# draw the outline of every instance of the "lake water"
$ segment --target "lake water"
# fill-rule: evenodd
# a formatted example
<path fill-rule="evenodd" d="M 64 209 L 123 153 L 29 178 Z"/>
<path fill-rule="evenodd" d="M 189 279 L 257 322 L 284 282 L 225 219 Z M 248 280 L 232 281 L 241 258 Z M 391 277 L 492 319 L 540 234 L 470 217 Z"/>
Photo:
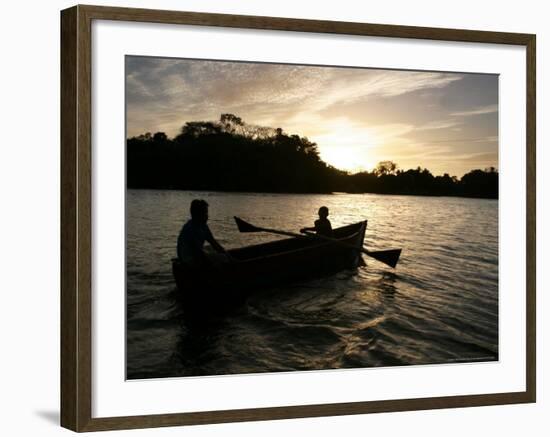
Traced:
<path fill-rule="evenodd" d="M 309 195 L 127 190 L 127 377 L 131 379 L 174 376 L 254 373 L 263 372 L 487 361 L 498 360 L 498 200 L 357 194 Z M 328 206 L 333 227 L 368 219 L 365 246 L 370 249 L 403 248 L 398 267 L 394 270 L 365 255 L 366 265 L 331 277 L 263 290 L 255 294 L 234 312 L 200 329 L 189 328 L 183 321 L 185 309 L 177 299 L 177 291 L 171 272 L 171 258 L 175 257 L 176 240 L 181 226 L 187 221 L 189 204 L 193 198 L 204 198 L 210 205 L 210 227 L 219 242 L 228 249 L 281 238 L 268 234 L 240 234 L 233 220 L 235 214 L 259 226 L 298 231 L 301 227 L 313 225 L 319 206 Z"/>

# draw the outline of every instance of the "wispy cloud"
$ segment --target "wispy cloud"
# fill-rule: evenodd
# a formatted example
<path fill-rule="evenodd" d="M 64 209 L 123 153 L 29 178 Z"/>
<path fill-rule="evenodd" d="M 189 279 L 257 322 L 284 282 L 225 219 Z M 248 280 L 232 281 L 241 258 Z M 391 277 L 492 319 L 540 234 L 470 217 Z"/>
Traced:
<path fill-rule="evenodd" d="M 476 108 L 471 110 L 456 112 L 451 113 L 450 115 L 455 116 L 469 116 L 485 114 L 494 113 L 498 111 L 498 105 L 495 104 Z"/>
<path fill-rule="evenodd" d="M 414 128 L 418 131 L 428 130 L 432 130 L 447 129 L 455 127 L 461 124 L 461 123 L 454 120 L 434 120 L 436 121 L 431 121 L 423 125 Z"/>
<path fill-rule="evenodd" d="M 179 121 L 172 120 L 180 125 L 194 115 L 209 109 L 215 114 L 219 108 L 241 114 L 251 114 L 268 122 L 290 118 L 297 112 L 307 111 L 312 112 L 320 111 L 329 106 L 363 100 L 373 97 L 393 97 L 425 89 L 442 88 L 460 79 L 462 76 L 444 73 L 406 72 L 285 65 L 236 63 L 232 62 L 175 60 L 143 58 L 133 59 L 127 73 L 128 101 L 136 112 L 152 111 L 153 115 L 164 108 L 170 107 L 173 112 L 179 113 Z M 138 59 L 143 59 L 144 63 L 140 64 Z"/>

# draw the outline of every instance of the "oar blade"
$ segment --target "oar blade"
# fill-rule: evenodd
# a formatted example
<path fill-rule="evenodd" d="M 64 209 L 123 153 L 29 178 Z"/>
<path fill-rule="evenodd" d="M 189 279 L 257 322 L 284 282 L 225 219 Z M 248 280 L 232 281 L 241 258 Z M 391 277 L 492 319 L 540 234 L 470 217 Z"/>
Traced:
<path fill-rule="evenodd" d="M 261 230 L 255 226 L 243 220 L 238 217 L 234 216 L 234 219 L 237 225 L 239 232 L 245 233 L 256 232 L 261 232 Z"/>
<path fill-rule="evenodd" d="M 390 250 L 376 251 L 368 251 L 368 255 L 373 258 L 393 268 L 395 268 L 399 259 L 401 253 L 401 249 L 388 249 Z"/>

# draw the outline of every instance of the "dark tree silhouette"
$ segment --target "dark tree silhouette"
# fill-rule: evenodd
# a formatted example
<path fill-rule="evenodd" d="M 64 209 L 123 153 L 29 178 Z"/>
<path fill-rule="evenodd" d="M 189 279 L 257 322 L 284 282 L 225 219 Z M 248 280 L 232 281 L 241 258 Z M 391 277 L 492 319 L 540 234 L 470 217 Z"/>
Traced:
<path fill-rule="evenodd" d="M 483 197 L 498 197 L 498 173 L 494 167 L 483 170 L 473 170 L 466 174 L 461 179 L 461 185 L 464 195 L 468 196 Z"/>
<path fill-rule="evenodd" d="M 391 161 L 380 161 L 374 171 L 377 176 L 381 176 L 390 175 L 396 174 L 398 168 L 397 164 Z"/>
<path fill-rule="evenodd" d="M 322 193 L 336 192 L 458 196 L 498 198 L 498 173 L 495 168 L 473 170 L 459 179 L 448 174 L 434 177 L 428 169 L 419 168 L 402 171 L 393 161 L 381 161 L 372 172 L 348 173 L 326 164 L 320 157 L 317 144 L 304 137 L 287 133 L 281 128 L 273 128 L 248 124 L 234 114 L 222 114 L 219 121 L 199 121 L 187 122 L 172 140 L 164 132 L 146 133 L 127 139 L 127 188 L 144 188 L 198 190 L 265 192 Z"/>

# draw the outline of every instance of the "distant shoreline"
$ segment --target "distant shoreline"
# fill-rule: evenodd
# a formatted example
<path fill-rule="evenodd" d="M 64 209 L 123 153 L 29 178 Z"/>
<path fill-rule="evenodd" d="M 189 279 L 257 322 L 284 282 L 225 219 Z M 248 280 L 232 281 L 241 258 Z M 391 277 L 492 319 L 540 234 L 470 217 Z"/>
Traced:
<path fill-rule="evenodd" d="M 216 193 L 237 194 L 243 194 L 294 195 L 302 195 L 306 196 L 317 195 L 362 195 L 366 194 L 386 196 L 397 196 L 418 197 L 461 198 L 471 199 L 494 200 L 498 201 L 499 197 L 466 196 L 468 195 L 432 194 L 404 193 L 388 193 L 366 192 L 344 192 L 340 191 L 326 192 L 293 192 L 271 191 L 237 191 L 213 189 L 196 189 L 174 188 L 140 187 L 128 187 L 127 185 L 126 190 L 147 191 L 145 190 L 158 191 L 171 191 Z"/>
<path fill-rule="evenodd" d="M 133 188 L 193 190 L 208 190 L 230 192 L 326 194 L 336 192 L 402 195 L 438 196 L 498 199 L 498 172 L 496 168 L 474 169 L 459 178 L 446 173 L 441 176 L 435 176 L 426 168 L 402 169 L 393 161 L 382 161 L 372 170 L 352 174 L 329 165 L 321 159 L 317 144 L 304 137 L 287 133 L 281 128 L 272 128 L 249 125 L 233 114 L 222 114 L 218 122 L 187 122 L 176 137 L 170 139 L 164 132 L 148 133 L 127 139 L 126 156 L 127 186 Z"/>

